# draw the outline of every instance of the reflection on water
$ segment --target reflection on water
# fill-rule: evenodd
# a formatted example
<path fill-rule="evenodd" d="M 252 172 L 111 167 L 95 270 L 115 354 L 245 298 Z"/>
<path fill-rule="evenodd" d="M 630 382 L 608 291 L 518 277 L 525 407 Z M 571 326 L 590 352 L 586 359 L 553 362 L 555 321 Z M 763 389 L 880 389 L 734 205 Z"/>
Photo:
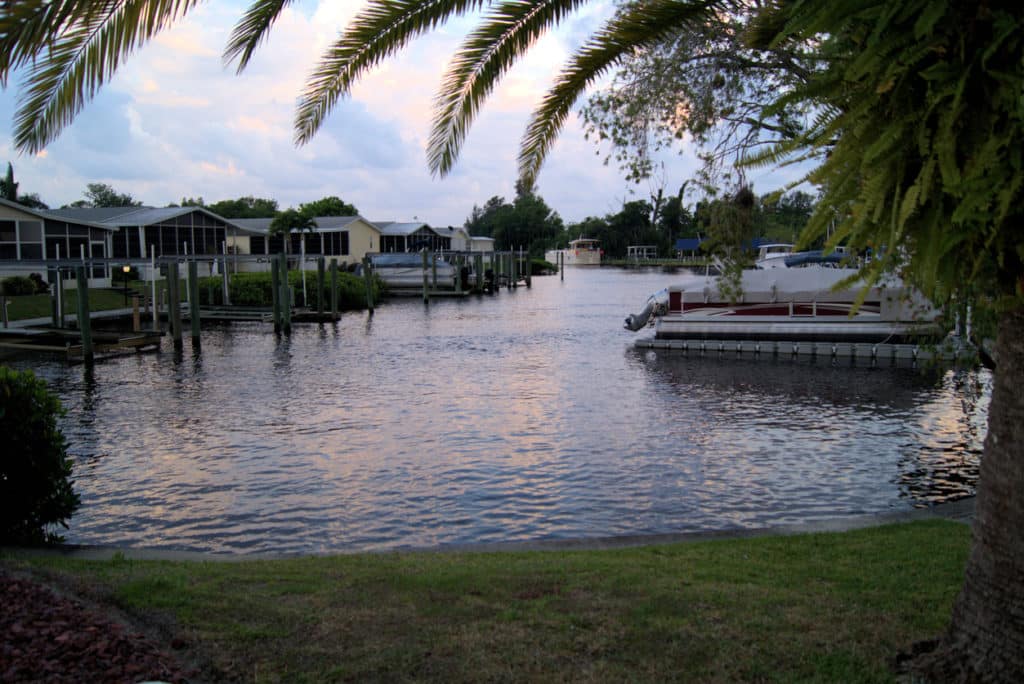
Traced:
<path fill-rule="evenodd" d="M 826 362 L 696 357 L 632 349 L 633 335 L 621 330 L 621 319 L 674 277 L 659 272 L 578 269 L 558 278 L 535 278 L 534 287 L 466 301 L 398 301 L 379 307 L 374 317 L 347 313 L 337 325 L 297 327 L 291 337 L 274 334 L 264 325 L 240 324 L 204 330 L 201 350 L 126 357 L 87 368 L 35 362 L 32 366 L 53 384 L 69 411 L 62 425 L 71 442 L 83 507 L 73 521 L 68 540 L 240 552 L 310 552 L 508 540 L 669 532 L 784 523 L 921 505 L 971 494 L 976 480 L 991 378 L 982 370 L 924 376 L 912 370 L 838 367 Z"/>

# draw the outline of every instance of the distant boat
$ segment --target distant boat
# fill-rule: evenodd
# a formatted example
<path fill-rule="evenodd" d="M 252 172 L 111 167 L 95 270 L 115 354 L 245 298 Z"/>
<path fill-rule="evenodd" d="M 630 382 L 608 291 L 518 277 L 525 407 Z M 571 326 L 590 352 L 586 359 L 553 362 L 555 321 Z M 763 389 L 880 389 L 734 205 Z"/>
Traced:
<path fill-rule="evenodd" d="M 568 249 L 550 250 L 545 253 L 545 260 L 556 265 L 559 263 L 559 256 L 564 255 L 564 265 L 600 265 L 603 252 L 600 248 L 600 241 L 596 239 L 580 238 L 570 241 Z"/>
<path fill-rule="evenodd" d="M 807 266 L 745 270 L 742 275 L 741 295 L 734 301 L 720 291 L 717 276 L 689 276 L 651 296 L 641 313 L 628 316 L 625 327 L 636 332 L 654 322 L 656 339 L 853 342 L 872 343 L 917 343 L 940 336 L 942 331 L 937 322 L 938 311 L 914 290 L 895 278 L 869 288 L 861 306 L 855 306 L 861 287 L 833 290 L 834 285 L 858 272 L 854 269 L 816 264 Z"/>
<path fill-rule="evenodd" d="M 814 250 L 798 252 L 794 252 L 794 245 L 787 243 L 772 243 L 760 245 L 754 267 L 758 269 L 787 268 L 809 264 L 839 265 L 848 260 L 849 255 L 842 247 L 838 247 L 833 251 L 827 254 L 822 250 Z"/>

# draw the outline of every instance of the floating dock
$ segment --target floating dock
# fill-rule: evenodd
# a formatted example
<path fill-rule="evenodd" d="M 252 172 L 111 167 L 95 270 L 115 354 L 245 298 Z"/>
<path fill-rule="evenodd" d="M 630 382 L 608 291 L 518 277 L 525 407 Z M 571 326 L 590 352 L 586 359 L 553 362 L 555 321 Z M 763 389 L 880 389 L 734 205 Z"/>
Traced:
<path fill-rule="evenodd" d="M 666 350 L 699 356 L 714 355 L 718 356 L 729 355 L 752 358 L 787 357 L 811 357 L 848 360 L 852 362 L 862 361 L 874 365 L 889 363 L 913 363 L 930 361 L 965 362 L 973 363 L 979 359 L 977 349 L 971 345 L 945 343 L 936 345 L 795 341 L 709 340 L 686 340 L 646 338 L 634 342 L 637 349 Z"/>

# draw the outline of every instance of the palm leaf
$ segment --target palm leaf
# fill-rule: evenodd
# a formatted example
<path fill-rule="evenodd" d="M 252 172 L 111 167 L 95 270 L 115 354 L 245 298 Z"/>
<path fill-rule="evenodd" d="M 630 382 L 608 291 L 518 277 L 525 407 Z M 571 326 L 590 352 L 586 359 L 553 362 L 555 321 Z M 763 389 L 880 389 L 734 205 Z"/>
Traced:
<path fill-rule="evenodd" d="M 634 50 L 660 42 L 688 23 L 703 21 L 709 13 L 724 6 L 725 2 L 710 0 L 687 2 L 664 0 L 652 1 L 627 6 L 594 35 L 573 57 L 532 115 L 521 144 L 519 156 L 519 171 L 522 179 L 531 185 L 563 125 L 573 104 L 592 82 Z"/>
<path fill-rule="evenodd" d="M 347 94 L 355 82 L 361 75 L 384 59 L 396 53 L 416 37 L 435 28 L 452 17 L 480 8 L 486 0 L 377 0 L 372 2 L 355 17 L 339 39 L 325 54 L 309 78 L 298 105 L 295 123 L 295 141 L 302 145 L 311 139 L 339 98 Z"/>
<path fill-rule="evenodd" d="M 51 142 L 114 73 L 123 58 L 190 10 L 200 0 L 96 0 L 92 2 L 62 3 L 52 13 L 40 8 L 28 15 L 31 26 L 26 26 L 22 38 L 28 43 L 5 64 L 12 69 L 27 63 L 32 65 L 22 87 L 24 94 L 20 99 L 15 118 L 14 142 L 18 149 L 32 153 L 38 152 Z M 43 15 L 54 22 L 43 28 L 39 23 Z"/>
<path fill-rule="evenodd" d="M 453 165 L 466 134 L 481 104 L 506 72 L 550 26 L 557 24 L 586 0 L 544 0 L 540 2 L 505 2 L 491 11 L 482 24 L 468 37 L 451 62 L 436 100 L 434 122 L 428 149 L 428 165 L 435 174 L 446 175 Z"/>
<path fill-rule="evenodd" d="M 255 0 L 234 28 L 224 52 L 223 57 L 225 65 L 237 59 L 238 63 L 236 72 L 240 73 L 245 69 L 257 47 L 265 40 L 268 32 L 283 10 L 296 0 Z"/>

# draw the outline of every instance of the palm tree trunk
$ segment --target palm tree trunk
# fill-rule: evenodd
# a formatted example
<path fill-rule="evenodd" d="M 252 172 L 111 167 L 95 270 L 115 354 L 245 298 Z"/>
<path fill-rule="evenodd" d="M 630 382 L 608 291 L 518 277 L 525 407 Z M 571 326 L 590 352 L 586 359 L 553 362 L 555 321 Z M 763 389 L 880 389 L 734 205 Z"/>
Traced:
<path fill-rule="evenodd" d="M 1018 309 L 1001 317 L 996 345 L 998 363 L 989 413 L 989 427 L 983 453 L 973 529 L 973 542 L 960 595 L 954 606 L 951 626 L 935 652 L 919 660 L 925 675 L 939 681 L 1024 682 L 1024 386 L 1024 309 Z"/>

